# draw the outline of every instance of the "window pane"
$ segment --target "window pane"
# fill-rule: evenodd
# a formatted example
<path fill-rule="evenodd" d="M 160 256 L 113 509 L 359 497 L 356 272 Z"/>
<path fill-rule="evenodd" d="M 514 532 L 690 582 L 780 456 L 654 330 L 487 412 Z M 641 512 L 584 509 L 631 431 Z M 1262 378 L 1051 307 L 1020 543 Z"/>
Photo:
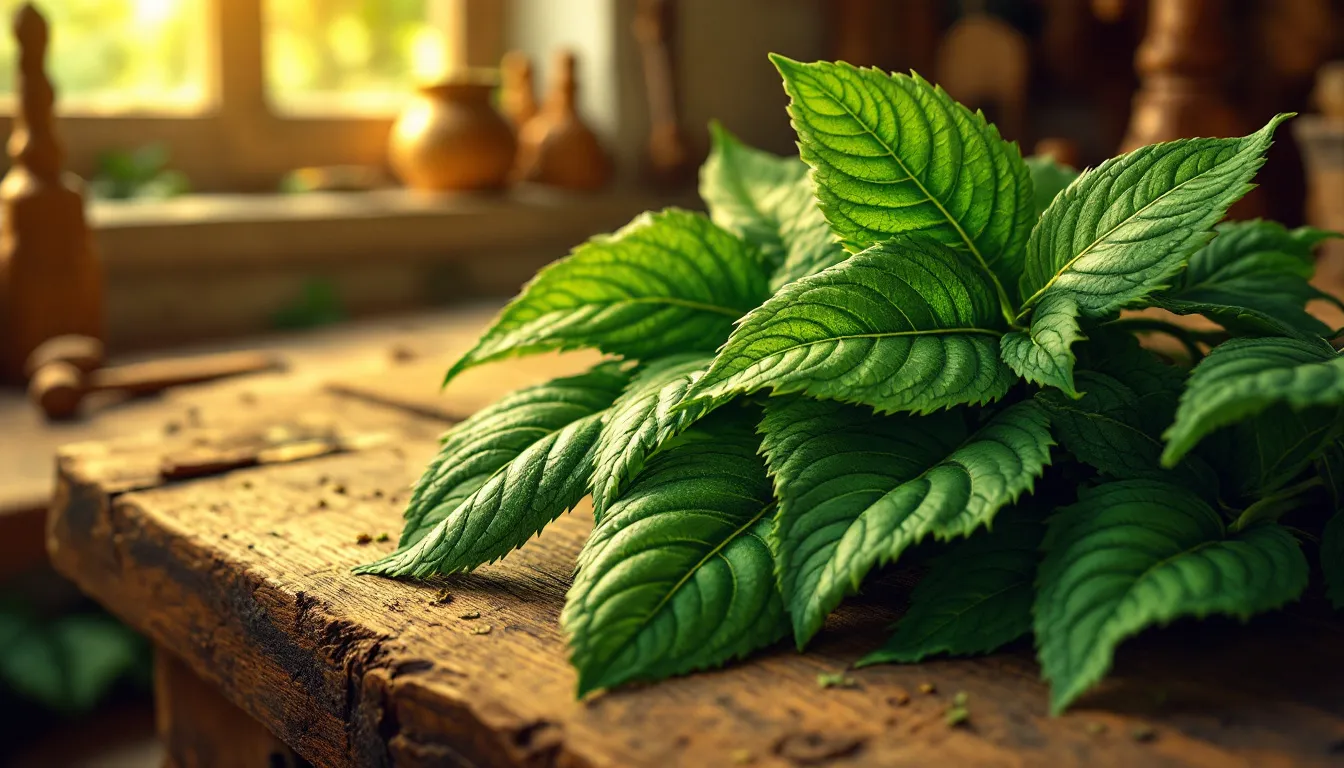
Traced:
<path fill-rule="evenodd" d="M 413 83 L 433 77 L 445 68 L 446 49 L 442 26 L 432 23 L 444 3 L 440 0 L 266 0 L 266 53 L 267 87 L 273 102 L 282 107 L 317 108 L 336 106 L 383 108 L 399 103 Z"/>
<path fill-rule="evenodd" d="M 60 108 L 87 108 L 116 110 L 146 108 L 201 108 L 208 97 L 207 77 L 209 49 L 207 31 L 206 0 L 39 0 L 37 5 L 47 19 L 52 35 L 47 57 L 47 71 L 56 86 Z M 0 0 L 4 23 L 0 31 L 0 94 L 13 94 L 16 50 L 9 22 L 21 0 Z"/>

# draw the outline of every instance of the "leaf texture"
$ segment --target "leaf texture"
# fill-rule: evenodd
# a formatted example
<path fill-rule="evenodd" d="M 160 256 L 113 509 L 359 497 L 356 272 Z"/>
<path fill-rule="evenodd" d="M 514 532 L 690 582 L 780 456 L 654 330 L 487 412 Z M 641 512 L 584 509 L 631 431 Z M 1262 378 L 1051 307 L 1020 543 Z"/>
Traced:
<path fill-rule="evenodd" d="M 756 250 L 699 214 L 671 209 L 655 214 L 643 214 L 619 232 L 590 239 L 569 256 L 543 268 L 502 312 L 474 347 L 449 370 L 446 381 L 469 367 L 507 357 L 546 351 L 592 347 L 613 355 L 639 359 L 691 351 L 713 351 L 728 336 L 734 321 L 767 297 L 767 270 Z"/>
<path fill-rule="evenodd" d="M 595 517 L 600 521 L 605 512 L 632 478 L 639 473 L 647 457 L 656 451 L 669 439 L 679 433 L 707 412 L 706 404 L 681 409 L 677 408 L 690 385 L 709 365 L 710 357 L 702 354 L 687 354 L 656 360 L 640 370 L 603 418 L 603 426 L 598 440 L 592 486 Z"/>
<path fill-rule="evenodd" d="M 709 157 L 701 168 L 699 190 L 714 223 L 757 247 L 769 268 L 774 269 L 783 262 L 789 248 L 781 235 L 785 222 L 795 218 L 803 207 L 794 198 L 807 174 L 807 166 L 797 158 L 778 156 L 746 146 L 716 120 L 710 126 L 712 145 Z M 811 190 L 807 188 L 803 199 L 810 208 L 813 204 Z"/>
<path fill-rule="evenodd" d="M 938 557 L 912 594 L 910 607 L 897 624 L 893 636 L 879 649 L 862 658 L 855 666 L 885 663 L 913 663 L 937 654 L 966 655 L 989 653 L 1030 632 L 1035 594 L 1034 581 L 1039 560 L 1038 551 L 1045 529 L 1034 510 L 1015 509 L 1001 513 L 991 530 L 977 533 Z"/>
<path fill-rule="evenodd" d="M 966 250 L 992 275 L 1001 309 L 1011 311 L 1012 293 L 1022 272 L 1022 252 L 1035 215 L 1030 175 L 1015 145 L 1001 139 L 996 128 L 918 76 L 888 75 L 875 69 L 859 69 L 844 63 L 802 63 L 772 54 L 791 100 L 789 111 L 799 138 L 802 159 L 814 169 L 818 197 L 825 216 L 848 250 L 858 252 L 898 234 L 922 233 L 948 246 Z"/>
<path fill-rule="evenodd" d="M 1332 329 L 1306 311 L 1306 304 L 1313 299 L 1335 300 L 1309 284 L 1314 271 L 1313 248 L 1321 242 L 1339 234 L 1307 227 L 1290 230 L 1274 222 L 1248 221 L 1219 224 L 1215 238 L 1191 257 L 1188 267 L 1173 287 L 1158 297 L 1158 305 L 1179 314 L 1201 314 L 1235 333 L 1250 335 L 1291 335 L 1309 340 L 1330 335 Z"/>
<path fill-rule="evenodd" d="M 821 273 L 793 282 L 744 318 L 715 359 L 708 373 L 693 386 L 687 402 L 708 398 L 716 402 L 769 387 L 777 394 L 800 392 L 816 397 L 868 405 L 881 412 L 904 411 L 927 412 L 964 403 L 982 404 L 1004 396 L 1014 378 L 998 356 L 999 319 L 994 308 L 992 290 L 965 255 L 927 239 L 901 238 L 877 245 Z"/>
<path fill-rule="evenodd" d="M 778 557 L 780 582 L 800 649 L 820 629 L 827 615 L 848 595 L 856 591 L 871 568 L 893 561 L 907 548 L 930 534 L 942 540 L 967 535 L 981 525 L 988 525 L 998 510 L 1030 490 L 1049 460 L 1051 441 L 1047 420 L 1039 406 L 1029 401 L 1007 408 L 970 436 L 961 413 L 882 417 L 842 404 L 802 399 L 770 400 L 761 427 L 764 451 L 781 505 L 772 537 Z"/>
<path fill-rule="evenodd" d="M 1181 398 L 1175 421 L 1164 435 L 1168 445 L 1163 455 L 1164 464 L 1173 465 L 1204 437 L 1218 428 L 1254 416 L 1274 404 L 1283 403 L 1298 411 L 1315 406 L 1344 407 L 1344 359 L 1322 341 L 1309 342 L 1297 339 L 1269 337 L 1229 340 L 1214 349 L 1193 369 L 1186 392 Z"/>
<path fill-rule="evenodd" d="M 781 234 L 786 249 L 783 263 L 775 272 L 770 281 L 772 293 L 790 282 L 822 271 L 845 260 L 850 255 L 838 241 L 817 203 L 814 180 L 809 176 L 796 182 L 791 191 L 792 212 L 784 218 Z"/>
<path fill-rule="evenodd" d="M 1167 286 L 1189 257 L 1212 236 L 1211 228 L 1250 187 L 1250 180 L 1262 163 L 1276 126 L 1289 116 L 1280 114 L 1259 132 L 1236 139 L 1188 139 L 1147 146 L 1113 159 L 1081 175 L 1043 214 L 1028 240 L 1020 293 L 1026 298 L 1017 319 L 1021 321 L 1037 309 L 1030 321 L 1033 341 L 1049 333 L 1055 344 L 1038 344 L 1032 356 L 1014 355 L 1031 366 L 1014 368 L 1027 378 L 1073 392 L 1068 370 L 1073 362 L 1067 347 L 1058 341 L 1078 337 L 1068 331 L 1067 311 L 1095 319 L 1128 306 Z M 1016 337 L 1005 342 L 1005 355 L 1022 341 Z M 1054 359 L 1053 369 L 1038 359 L 1045 355 Z M 1054 302 L 1043 313 L 1038 306 L 1053 298 Z M 1054 371 L 1052 378 L 1040 373 Z"/>
<path fill-rule="evenodd" d="M 654 679 L 714 667 L 776 641 L 787 632 L 787 622 L 774 578 L 774 561 L 766 539 L 772 505 L 770 485 L 752 433 L 747 428 L 725 428 L 719 414 L 694 428 L 708 433 L 708 439 L 680 443 L 654 456 L 597 526 L 581 554 L 576 578 L 560 620 L 570 639 L 573 663 L 579 673 L 579 694 L 633 680 Z"/>
<path fill-rule="evenodd" d="M 578 420 L 601 412 L 610 407 L 630 378 L 616 363 L 606 363 L 578 376 L 561 378 L 515 391 L 457 425 L 444 437 L 439 451 L 415 486 L 405 512 L 406 522 L 398 545 L 403 548 L 417 542 L 498 472 L 507 467 L 527 448 Z"/>
<path fill-rule="evenodd" d="M 1058 389 L 1073 398 L 1080 396 L 1074 381 L 1075 356 L 1072 350 L 1073 343 L 1086 338 L 1078 319 L 1078 305 L 1072 297 L 1062 294 L 1046 297 L 1036 308 L 1030 328 L 1025 331 L 1010 331 L 1000 339 L 1001 357 L 1013 372 L 1032 383 Z"/>
<path fill-rule="evenodd" d="M 1082 492 L 1079 501 L 1052 518 L 1044 545 L 1046 553 L 1039 572 L 1034 624 L 1043 675 L 1051 682 L 1051 712 L 1059 713 L 1101 678 L 1110 667 L 1114 650 L 1123 640 L 1150 626 L 1164 625 L 1179 617 L 1224 614 L 1240 618 L 1278 607 L 1296 598 L 1307 585 L 1308 566 L 1297 542 L 1287 530 L 1275 524 L 1256 526 L 1228 535 L 1218 514 L 1196 495 L 1178 485 L 1159 481 L 1131 480 L 1105 484 Z"/>

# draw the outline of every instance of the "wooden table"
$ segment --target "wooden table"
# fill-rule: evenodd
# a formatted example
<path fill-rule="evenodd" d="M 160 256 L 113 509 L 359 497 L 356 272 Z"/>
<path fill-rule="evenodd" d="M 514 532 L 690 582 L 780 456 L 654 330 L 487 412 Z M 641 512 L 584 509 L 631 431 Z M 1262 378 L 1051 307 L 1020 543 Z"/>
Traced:
<path fill-rule="evenodd" d="M 482 319 L 471 315 L 443 319 L 441 354 L 359 375 L 337 372 L 299 393 L 290 388 L 248 398 L 225 393 L 177 428 L 62 449 L 48 542 L 55 567 L 158 645 L 160 728 L 176 766 L 313 764 L 339 766 L 1090 765 L 1344 765 L 1344 625 L 1317 616 L 1311 604 L 1243 626 L 1217 619 L 1149 633 L 1123 647 L 1112 679 L 1060 719 L 1047 716 L 1046 689 L 1026 644 L 986 658 L 852 671 L 853 687 L 819 688 L 817 674 L 839 671 L 882 639 L 910 582 L 901 572 L 885 577 L 840 611 L 805 656 L 781 646 L 731 668 L 574 700 L 575 679 L 557 621 L 576 555 L 592 520 L 584 510 L 563 517 L 535 541 L 501 562 L 468 575 L 415 584 L 351 575 L 350 567 L 393 549 L 408 488 L 435 449 L 435 438 L 448 424 L 518 383 L 582 368 L 591 356 L 545 357 L 475 369 L 439 396 L 441 370 Z M 971 719 L 958 727 L 945 723 L 945 709 L 960 690 L 968 693 Z"/>

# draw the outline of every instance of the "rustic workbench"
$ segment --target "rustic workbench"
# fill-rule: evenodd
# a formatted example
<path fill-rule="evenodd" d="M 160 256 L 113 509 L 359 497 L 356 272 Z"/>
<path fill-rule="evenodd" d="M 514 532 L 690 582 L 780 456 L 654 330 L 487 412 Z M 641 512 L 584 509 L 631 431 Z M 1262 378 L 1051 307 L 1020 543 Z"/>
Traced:
<path fill-rule="evenodd" d="M 48 543 L 55 567 L 158 645 L 160 729 L 175 765 L 427 765 L 704 766 L 733 765 L 1327 765 L 1344 763 L 1344 625 L 1314 613 L 1312 603 L 1241 626 L 1229 621 L 1189 623 L 1148 634 L 1122 648 L 1113 678 L 1063 717 L 1051 719 L 1030 647 L 1020 646 L 987 658 L 858 669 L 850 686 L 819 688 L 818 673 L 837 672 L 880 641 L 908 584 L 907 574 L 891 573 L 838 613 L 806 656 L 782 646 L 726 670 L 620 690 L 578 701 L 557 618 L 590 517 L 583 509 L 563 517 L 523 550 L 473 574 L 415 584 L 351 575 L 350 567 L 393 549 L 405 497 L 444 428 L 509 387 L 586 366 L 591 356 L 544 357 L 472 370 L 440 396 L 438 376 L 484 318 L 473 314 L 443 319 L 441 350 L 415 360 L 361 373 L 310 374 L 312 387 L 246 394 L 233 390 L 197 400 L 191 421 L 155 425 L 152 432 L 62 449 Z M 959 690 L 969 694 L 970 721 L 948 726 L 944 711 Z"/>

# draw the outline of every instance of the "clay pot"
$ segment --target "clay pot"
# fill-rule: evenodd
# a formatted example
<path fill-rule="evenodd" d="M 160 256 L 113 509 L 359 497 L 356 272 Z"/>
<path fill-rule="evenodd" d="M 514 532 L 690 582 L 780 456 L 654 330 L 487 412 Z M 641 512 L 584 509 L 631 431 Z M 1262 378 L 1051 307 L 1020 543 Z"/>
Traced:
<path fill-rule="evenodd" d="M 422 87 L 394 124 L 389 141 L 389 160 L 398 177 L 410 188 L 433 191 L 484 190 L 502 188 L 508 181 L 516 150 L 516 140 L 512 128 L 490 102 L 495 82 L 479 75 L 460 75 L 437 84 Z"/>

